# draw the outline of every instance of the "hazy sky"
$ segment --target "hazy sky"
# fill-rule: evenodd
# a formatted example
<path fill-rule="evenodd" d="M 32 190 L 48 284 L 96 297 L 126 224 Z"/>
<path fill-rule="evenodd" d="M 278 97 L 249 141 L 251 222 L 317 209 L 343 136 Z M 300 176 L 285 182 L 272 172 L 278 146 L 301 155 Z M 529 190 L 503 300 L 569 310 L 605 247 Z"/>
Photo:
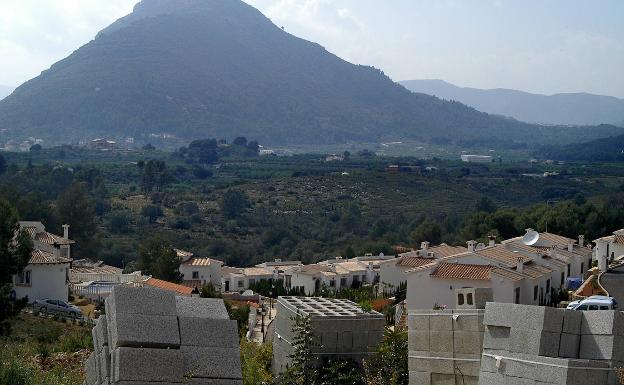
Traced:
<path fill-rule="evenodd" d="M 276 23 L 297 36 L 318 42 L 332 52 L 354 63 L 372 65 L 381 69 L 395 80 L 430 78 L 443 79 L 459 85 L 486 88 L 504 87 L 542 93 L 571 92 L 582 91 L 624 97 L 624 0 L 585 1 L 575 0 L 248 0 Z M 0 84 L 17 85 L 33 77 L 93 38 L 99 30 L 130 11 L 137 0 L 0 0 Z"/>

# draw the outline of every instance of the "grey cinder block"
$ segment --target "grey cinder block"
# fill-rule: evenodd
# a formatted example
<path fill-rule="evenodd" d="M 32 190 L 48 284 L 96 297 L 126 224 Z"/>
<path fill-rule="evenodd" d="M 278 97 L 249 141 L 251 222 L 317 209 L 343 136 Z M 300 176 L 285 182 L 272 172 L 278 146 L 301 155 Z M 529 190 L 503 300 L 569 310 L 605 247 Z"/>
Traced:
<path fill-rule="evenodd" d="M 513 304 L 496 302 L 488 302 L 485 307 L 484 324 L 490 326 L 505 327 L 509 328 L 515 325 L 514 324 L 512 313 L 514 306 Z"/>
<path fill-rule="evenodd" d="M 98 380 L 99 375 L 97 370 L 95 353 L 91 353 L 85 363 L 86 380 L 85 380 L 87 385 L 97 385 L 99 381 Z"/>
<path fill-rule="evenodd" d="M 509 344 L 509 351 L 517 353 L 521 353 L 538 356 L 557 357 L 559 352 L 560 334 L 551 332 L 536 330 L 523 330 L 512 328 L 511 330 Z"/>
<path fill-rule="evenodd" d="M 430 338 L 429 331 L 416 331 L 408 330 L 408 347 L 409 351 L 429 351 L 430 347 Z"/>
<path fill-rule="evenodd" d="M 431 373 L 427 372 L 409 371 L 409 384 L 426 385 L 431 385 Z"/>
<path fill-rule="evenodd" d="M 170 292 L 155 288 L 147 287 L 134 287 L 123 285 L 114 286 L 111 294 L 108 298 L 109 302 L 106 311 L 114 318 L 116 314 L 132 314 L 169 316 L 173 316 L 177 315 L 175 295 Z M 112 320 L 110 316 L 108 321 Z"/>
<path fill-rule="evenodd" d="M 325 351 L 331 352 L 335 352 L 337 348 L 338 336 L 337 332 L 325 331 L 327 332 L 324 332 L 320 333 L 320 337 L 321 341 L 320 342 L 322 346 L 322 350 Z"/>
<path fill-rule="evenodd" d="M 235 320 L 223 319 L 193 318 L 189 318 L 179 317 L 180 344 L 186 346 L 221 347 L 239 347 L 237 322 Z"/>
<path fill-rule="evenodd" d="M 511 328 L 502 326 L 494 326 L 488 325 L 485 329 L 484 335 L 483 346 L 484 349 L 504 350 L 506 351 L 510 349 L 509 345 L 510 341 Z"/>
<path fill-rule="evenodd" d="M 433 331 L 433 329 L 430 333 L 430 351 L 435 352 L 453 352 L 453 340 L 454 332 L 450 331 Z"/>
<path fill-rule="evenodd" d="M 579 358 L 585 359 L 604 360 L 624 361 L 624 336 L 604 335 L 581 335 L 580 343 Z"/>
<path fill-rule="evenodd" d="M 131 348 L 123 347 L 112 350 L 112 382 L 127 381 L 162 382 L 169 382 L 176 383 L 183 381 L 185 373 L 185 365 L 184 357 L 181 351 L 176 349 Z"/>
<path fill-rule="evenodd" d="M 483 339 L 484 333 L 477 331 L 464 331 L 458 330 L 453 333 L 453 349 L 455 353 L 468 354 L 475 354 L 480 355 L 482 349 L 483 343 Z"/>
<path fill-rule="evenodd" d="M 185 376 L 192 378 L 211 378 L 234 379 L 242 379 L 242 375 L 239 348 L 211 348 L 182 346 L 180 352 L 183 354 L 185 366 Z"/>
<path fill-rule="evenodd" d="M 101 382 L 103 382 L 111 377 L 111 363 L 110 354 L 108 346 L 104 346 L 100 352 L 97 356 L 98 358 L 98 362 L 99 378 Z"/>
<path fill-rule="evenodd" d="M 559 348 L 559 352 L 558 356 L 564 358 L 579 358 L 580 342 L 580 335 L 576 334 L 572 334 L 562 333 L 561 336 Z"/>
<path fill-rule="evenodd" d="M 598 335 L 624 335 L 624 313 L 617 311 L 612 311 L 603 310 L 599 311 L 582 311 L 581 334 L 587 335 L 591 334 Z"/>
<path fill-rule="evenodd" d="M 230 319 L 222 299 L 187 297 L 177 297 L 175 298 L 177 313 L 179 317 L 190 318 L 194 317 L 201 318 L 224 319 Z"/>
<path fill-rule="evenodd" d="M 143 315 L 137 314 L 117 313 L 109 327 L 109 331 L 111 335 L 111 348 L 124 347 L 167 348 L 178 348 L 180 345 L 180 337 L 177 317 L 173 316 Z"/>
<path fill-rule="evenodd" d="M 523 330 L 541 330 L 553 332 L 561 332 L 563 325 L 563 309 L 559 309 L 547 307 L 501 303 L 487 302 L 484 320 L 484 325 L 501 326 L 510 327 Z"/>
<path fill-rule="evenodd" d="M 430 316 L 426 315 L 408 315 L 408 329 L 416 331 L 428 331 L 430 327 Z"/>
<path fill-rule="evenodd" d="M 94 346 L 95 353 L 101 351 L 103 346 L 108 346 L 108 336 L 106 316 L 102 315 L 96 320 L 96 324 L 92 330 L 92 335 Z"/>
<path fill-rule="evenodd" d="M 583 312 L 580 311 L 564 309 L 563 311 L 564 317 L 563 327 L 562 332 L 569 334 L 580 334 L 581 330 L 582 314 Z"/>

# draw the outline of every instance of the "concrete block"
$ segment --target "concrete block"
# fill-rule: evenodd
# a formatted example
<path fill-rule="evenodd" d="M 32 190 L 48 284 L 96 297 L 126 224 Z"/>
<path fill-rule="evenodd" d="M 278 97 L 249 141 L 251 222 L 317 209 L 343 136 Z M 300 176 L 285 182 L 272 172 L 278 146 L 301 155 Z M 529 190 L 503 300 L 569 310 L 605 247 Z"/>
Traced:
<path fill-rule="evenodd" d="M 409 351 L 429 351 L 430 347 L 430 336 L 428 331 L 416 331 L 408 330 L 408 347 Z"/>
<path fill-rule="evenodd" d="M 521 353 L 538 356 L 557 357 L 559 352 L 559 346 L 561 334 L 551 332 L 536 330 L 523 330 L 512 328 L 511 330 L 509 342 L 509 352 Z"/>
<path fill-rule="evenodd" d="M 563 327 L 562 332 L 569 334 L 580 334 L 581 330 L 582 316 L 583 311 L 579 311 L 564 309 L 563 312 L 564 318 L 563 323 Z"/>
<path fill-rule="evenodd" d="M 455 353 L 470 354 L 475 354 L 480 355 L 482 349 L 483 343 L 483 339 L 484 333 L 477 331 L 455 331 L 453 334 L 453 349 Z"/>
<path fill-rule="evenodd" d="M 104 378 L 100 383 L 100 385 L 111 385 L 110 379 L 108 378 Z"/>
<path fill-rule="evenodd" d="M 337 348 L 338 338 L 338 333 L 336 332 L 326 331 L 328 332 L 321 332 L 319 336 L 321 341 L 320 341 L 323 351 L 331 352 L 335 352 Z"/>
<path fill-rule="evenodd" d="M 230 319 L 222 299 L 199 298 L 193 297 L 177 297 L 175 298 L 177 313 L 180 317 L 189 318 L 193 317 L 219 319 Z"/>
<path fill-rule="evenodd" d="M 99 377 L 98 371 L 96 365 L 96 360 L 95 353 L 91 353 L 91 354 L 86 361 L 85 364 L 86 379 L 85 380 L 87 385 L 98 385 L 99 381 L 98 377 Z"/>
<path fill-rule="evenodd" d="M 432 330 L 430 333 L 430 352 L 453 352 L 453 340 L 454 332 L 450 331 L 436 331 Z"/>
<path fill-rule="evenodd" d="M 454 330 L 471 331 L 478 331 L 482 333 L 485 328 L 483 321 L 484 321 L 484 312 L 479 310 L 479 313 L 462 313 L 455 310 L 454 315 L 458 317 L 454 322 Z"/>
<path fill-rule="evenodd" d="M 239 348 L 216 348 L 192 347 L 182 346 L 180 350 L 184 358 L 185 368 L 185 372 L 188 377 L 195 378 L 210 378 L 233 379 L 242 379 L 242 375 Z"/>
<path fill-rule="evenodd" d="M 408 330 L 421 331 L 428 331 L 430 328 L 429 319 L 430 321 L 430 316 L 426 315 L 409 315 L 407 320 L 408 324 Z"/>
<path fill-rule="evenodd" d="M 581 311 L 582 315 L 581 328 L 581 334 L 587 335 L 591 334 L 598 335 L 624 335 L 624 313 L 617 311 L 611 311 L 604 310 L 600 311 Z"/>
<path fill-rule="evenodd" d="M 456 360 L 455 363 L 455 368 L 459 370 L 466 377 L 478 377 L 480 369 L 481 364 L 480 360 L 481 358 L 481 354 L 471 354 L 455 353 L 454 355 Z M 456 369 L 455 374 L 458 373 Z"/>
<path fill-rule="evenodd" d="M 437 311 L 437 315 L 430 316 L 430 331 L 453 331 L 453 325 L 452 310 L 441 310 Z"/>
<path fill-rule="evenodd" d="M 134 314 L 149 315 L 172 316 L 177 315 L 176 308 L 176 298 L 174 294 L 170 292 L 155 288 L 147 287 L 142 287 L 138 288 L 125 285 L 119 285 L 114 287 L 110 296 L 108 297 L 110 310 L 106 310 L 114 319 L 117 314 Z M 113 320 L 109 316 L 108 321 Z"/>
<path fill-rule="evenodd" d="M 409 371 L 409 384 L 420 385 L 431 385 L 431 373 L 427 372 Z"/>
<path fill-rule="evenodd" d="M 183 353 L 179 350 L 175 349 L 130 348 L 125 347 L 121 347 L 113 350 L 111 356 L 112 382 L 129 381 L 160 382 L 170 382 L 175 383 L 183 381 L 185 373 L 185 362 Z"/>
<path fill-rule="evenodd" d="M 558 356 L 564 358 L 579 358 L 580 340 L 580 335 L 576 334 L 572 334 L 562 333 L 561 336 L 559 348 L 559 352 Z"/>
<path fill-rule="evenodd" d="M 486 311 L 484 321 L 486 325 L 510 327 L 523 330 L 541 330 L 553 332 L 561 332 L 563 325 L 563 309 L 558 309 L 549 307 L 488 302 L 486 306 Z"/>
<path fill-rule="evenodd" d="M 483 346 L 484 349 L 489 349 L 509 351 L 510 345 L 509 347 L 511 330 L 509 327 L 501 326 L 494 326 L 488 325 L 485 329 L 484 335 Z M 487 311 L 486 314 L 487 317 Z"/>
<path fill-rule="evenodd" d="M 111 361 L 110 354 L 108 346 L 104 346 L 97 356 L 98 358 L 98 365 L 100 383 L 107 379 L 111 377 Z"/>
<path fill-rule="evenodd" d="M 485 307 L 484 324 L 490 326 L 506 327 L 509 328 L 515 325 L 512 318 L 512 313 L 514 306 L 513 304 L 496 302 L 488 302 Z"/>
<path fill-rule="evenodd" d="M 220 347 L 222 348 L 235 347 L 239 347 L 237 322 L 235 320 L 223 319 L 195 318 L 188 318 L 180 317 L 179 322 L 180 344 L 186 346 Z"/>
<path fill-rule="evenodd" d="M 340 352 L 348 352 L 352 351 L 353 347 L 353 333 L 349 331 L 344 331 L 338 334 L 338 338 L 337 351 Z"/>
<path fill-rule="evenodd" d="M 167 348 L 178 348 L 180 345 L 180 334 L 177 317 L 173 316 L 141 315 L 139 314 L 117 313 L 109 326 L 109 331 L 111 335 L 111 348 L 126 347 Z"/>
<path fill-rule="evenodd" d="M 369 329 L 368 336 L 368 347 L 371 348 L 377 347 L 382 341 L 384 336 L 384 330 L 374 330 L 370 331 Z"/>
<path fill-rule="evenodd" d="M 354 351 L 364 351 L 368 349 L 368 332 L 366 331 L 354 331 L 353 334 L 353 347 Z"/>
<path fill-rule="evenodd" d="M 579 354 L 579 358 L 583 359 L 604 360 L 624 361 L 624 336 L 604 335 L 581 335 Z"/>
<path fill-rule="evenodd" d="M 454 385 L 456 384 L 455 380 L 455 376 L 456 375 L 452 374 L 431 373 L 431 384 L 434 385 Z"/>

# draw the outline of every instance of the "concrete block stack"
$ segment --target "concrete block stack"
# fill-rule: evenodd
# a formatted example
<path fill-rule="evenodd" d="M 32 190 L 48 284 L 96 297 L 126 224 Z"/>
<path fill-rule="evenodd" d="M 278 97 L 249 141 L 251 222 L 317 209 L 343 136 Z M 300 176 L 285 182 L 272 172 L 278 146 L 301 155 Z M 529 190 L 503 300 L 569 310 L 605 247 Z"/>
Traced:
<path fill-rule="evenodd" d="M 93 330 L 94 352 L 86 362 L 86 385 L 105 385 L 184 384 L 205 385 L 209 384 L 230 385 L 241 385 L 242 379 L 236 321 L 230 320 L 222 300 L 182 297 L 177 297 L 172 293 L 154 288 L 136 288 L 118 285 L 106 301 L 106 316 L 99 319 Z"/>
<path fill-rule="evenodd" d="M 409 366 L 410 384 L 417 385 L 438 385 L 455 384 L 476 385 L 478 381 L 482 343 L 484 332 L 483 320 L 485 311 L 481 309 L 457 309 L 453 310 L 418 310 L 408 314 L 408 326 Z"/>
<path fill-rule="evenodd" d="M 617 384 L 614 376 L 609 369 L 613 364 L 613 359 L 620 357 L 617 345 L 621 340 L 619 328 L 624 326 L 621 317 L 622 313 L 611 311 L 600 311 L 584 312 L 535 306 L 500 303 L 487 303 L 484 320 L 485 325 L 482 360 L 479 376 L 479 385 L 533 384 L 564 385 L 592 385 Z"/>

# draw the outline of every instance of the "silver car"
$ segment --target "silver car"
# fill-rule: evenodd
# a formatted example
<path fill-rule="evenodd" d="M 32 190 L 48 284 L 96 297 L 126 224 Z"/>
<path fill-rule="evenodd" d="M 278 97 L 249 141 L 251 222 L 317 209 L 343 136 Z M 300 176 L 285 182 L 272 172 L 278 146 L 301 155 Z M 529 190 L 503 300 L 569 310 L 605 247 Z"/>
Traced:
<path fill-rule="evenodd" d="M 60 300 L 45 299 L 41 299 L 35 301 L 32 305 L 34 310 L 46 314 L 55 314 L 67 316 L 74 318 L 81 318 L 83 315 L 81 309 L 76 306 Z"/>

